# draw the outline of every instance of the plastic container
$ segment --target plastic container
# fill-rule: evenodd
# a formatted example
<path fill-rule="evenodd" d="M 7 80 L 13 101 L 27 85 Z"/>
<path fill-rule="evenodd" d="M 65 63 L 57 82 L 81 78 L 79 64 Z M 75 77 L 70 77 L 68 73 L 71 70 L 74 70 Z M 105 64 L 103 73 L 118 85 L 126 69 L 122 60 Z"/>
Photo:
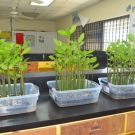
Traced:
<path fill-rule="evenodd" d="M 72 106 L 81 105 L 85 104 L 94 103 L 98 101 L 99 94 L 100 92 L 101 86 L 96 83 L 92 81 L 92 88 L 81 89 L 77 90 L 71 90 L 61 91 L 57 91 L 55 88 L 55 80 L 53 81 L 48 81 L 47 83 L 49 90 L 49 94 L 50 96 L 59 107 L 65 107 Z M 89 86 L 90 88 L 91 81 L 88 80 Z M 86 82 L 87 84 L 87 79 Z"/>
<path fill-rule="evenodd" d="M 4 116 L 18 114 L 32 112 L 36 110 L 36 107 L 39 94 L 39 88 L 33 84 L 31 83 L 26 83 L 24 84 L 25 90 L 25 95 L 21 96 L 17 96 L 7 97 L 0 98 L 0 116 Z M 20 91 L 20 84 L 17 84 L 17 88 L 19 94 Z M 11 84 L 12 89 L 12 93 L 14 93 L 14 86 L 15 85 Z M 7 84 L 6 87 L 8 87 Z"/>
<path fill-rule="evenodd" d="M 102 90 L 101 91 L 113 98 L 116 99 L 122 99 L 135 98 L 135 84 L 121 85 L 116 85 L 109 83 L 108 84 L 107 77 L 102 77 L 104 78 L 98 78 L 99 82 L 99 83 L 102 87 Z"/>

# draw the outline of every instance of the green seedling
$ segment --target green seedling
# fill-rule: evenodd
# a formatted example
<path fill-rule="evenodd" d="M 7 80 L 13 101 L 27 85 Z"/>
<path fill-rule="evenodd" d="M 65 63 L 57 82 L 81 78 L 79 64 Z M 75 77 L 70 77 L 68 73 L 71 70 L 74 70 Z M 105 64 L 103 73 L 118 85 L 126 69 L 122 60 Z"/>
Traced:
<path fill-rule="evenodd" d="M 107 65 L 107 72 L 108 82 L 109 82 L 116 85 L 122 85 L 133 84 L 134 82 L 135 74 L 134 76 L 135 62 L 135 38 L 133 34 L 131 33 L 127 35 L 127 41 L 123 40 L 121 43 L 119 38 L 117 41 L 110 44 L 107 49 L 106 52 L 108 58 Z"/>
<path fill-rule="evenodd" d="M 56 45 L 54 56 L 52 55 L 49 56 L 50 59 L 54 61 L 53 69 L 54 68 L 56 72 L 56 89 L 61 90 L 61 91 L 68 90 L 83 89 L 89 87 L 85 80 L 86 78 L 86 73 L 85 75 L 86 70 L 92 70 L 92 71 L 100 64 L 94 64 L 97 60 L 98 59 L 91 54 L 95 51 L 93 50 L 82 50 L 80 49 L 83 44 L 84 46 L 84 42 L 83 42 L 85 34 L 83 32 L 79 37 L 77 42 L 70 39 L 71 35 L 76 31 L 76 27 L 75 25 L 70 28 L 71 29 L 67 28 L 66 30 L 59 30 L 58 32 L 59 34 L 67 37 L 68 43 L 64 43 L 56 39 L 54 39 L 54 42 Z"/>
<path fill-rule="evenodd" d="M 29 52 L 30 50 L 31 49 L 26 46 L 30 43 L 27 42 L 23 43 L 25 44 L 21 46 L 21 45 L 13 43 L 14 42 L 6 42 L 5 39 L 0 39 L 0 72 L 2 80 L 2 83 L 0 85 L 0 93 L 1 97 L 12 96 L 11 85 L 11 78 L 14 82 L 14 92 L 15 96 L 18 96 L 17 85 L 17 79 L 20 78 L 21 95 L 25 94 L 24 93 L 24 80 L 23 82 L 24 74 L 24 70 L 26 69 L 27 65 L 24 63 L 28 60 L 24 60 L 23 58 L 23 54 L 25 54 Z M 8 90 L 6 90 L 6 86 L 5 79 L 7 75 L 8 85 Z"/>

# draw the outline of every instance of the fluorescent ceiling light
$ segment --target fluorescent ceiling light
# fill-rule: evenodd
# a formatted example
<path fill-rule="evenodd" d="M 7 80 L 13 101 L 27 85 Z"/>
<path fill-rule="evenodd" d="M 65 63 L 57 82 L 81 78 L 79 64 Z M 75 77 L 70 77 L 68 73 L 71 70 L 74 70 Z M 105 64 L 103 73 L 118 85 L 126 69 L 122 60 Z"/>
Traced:
<path fill-rule="evenodd" d="M 40 1 L 44 2 L 40 4 L 34 3 L 36 2 L 31 2 L 30 5 L 43 6 L 47 6 L 51 4 L 54 0 L 40 0 Z"/>

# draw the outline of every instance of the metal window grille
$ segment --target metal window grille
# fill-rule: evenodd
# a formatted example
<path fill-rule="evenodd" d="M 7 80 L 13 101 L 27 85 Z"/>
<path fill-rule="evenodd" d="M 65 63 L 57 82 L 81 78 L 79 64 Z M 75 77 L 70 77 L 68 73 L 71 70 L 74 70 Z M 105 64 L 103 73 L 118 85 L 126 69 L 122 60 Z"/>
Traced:
<path fill-rule="evenodd" d="M 126 40 L 126 36 L 129 32 L 129 15 L 124 16 L 120 17 L 119 17 L 107 20 L 106 19 L 103 23 L 103 46 L 102 50 L 106 50 L 107 46 L 112 42 L 116 42 L 119 38 L 122 42 L 122 40 Z"/>
<path fill-rule="evenodd" d="M 122 39 L 126 40 L 126 36 L 129 31 L 129 15 L 125 15 L 127 16 L 123 16 L 106 20 L 93 23 L 86 24 L 84 28 L 81 26 L 77 26 L 77 28 L 76 32 L 73 33 L 71 37 L 72 40 L 77 41 L 80 34 L 83 32 L 85 33 L 85 43 L 82 48 L 83 49 L 88 50 L 92 49 L 96 50 L 100 50 L 105 51 L 107 47 L 111 42 L 115 42 L 117 39 L 124 40 Z"/>
<path fill-rule="evenodd" d="M 102 38 L 103 26 L 103 22 L 101 21 L 99 22 L 97 22 L 88 24 L 84 27 L 85 39 L 85 46 L 84 44 L 83 49 L 87 50 L 92 49 L 97 50 L 101 50 L 102 46 Z"/>
<path fill-rule="evenodd" d="M 79 36 L 82 34 L 82 26 L 77 26 L 76 30 L 71 36 L 71 40 L 78 41 Z"/>

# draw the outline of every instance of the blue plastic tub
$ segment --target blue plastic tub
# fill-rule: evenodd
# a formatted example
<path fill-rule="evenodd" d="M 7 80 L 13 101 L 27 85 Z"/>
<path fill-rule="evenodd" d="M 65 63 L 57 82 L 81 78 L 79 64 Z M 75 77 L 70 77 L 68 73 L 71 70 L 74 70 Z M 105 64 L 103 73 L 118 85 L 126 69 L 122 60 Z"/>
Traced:
<path fill-rule="evenodd" d="M 116 85 L 109 83 L 108 82 L 107 77 L 101 77 L 103 78 L 98 78 L 99 82 L 99 83 L 102 87 L 102 90 L 101 91 L 113 98 L 116 99 L 122 99 L 135 98 L 135 84 L 121 85 Z"/>
<path fill-rule="evenodd" d="M 18 114 L 32 112 L 36 110 L 36 107 L 39 94 L 39 88 L 33 84 L 31 83 L 26 83 L 24 84 L 25 90 L 25 95 L 21 96 L 17 96 L 7 97 L 0 98 L 0 116 L 4 116 Z M 20 92 L 20 84 L 17 84 L 17 88 L 19 94 Z M 12 93 L 14 93 L 14 86 L 15 85 L 11 84 L 12 89 Z M 6 87 L 8 87 L 7 84 Z"/>
<path fill-rule="evenodd" d="M 48 81 L 47 83 L 49 90 L 49 94 L 50 96 L 59 107 L 64 107 L 73 106 L 87 104 L 94 103 L 98 101 L 99 94 L 100 92 L 101 86 L 96 83 L 92 81 L 92 87 L 93 88 L 88 88 L 76 90 L 71 90 L 61 91 L 57 91 L 55 88 L 55 81 Z M 88 80 L 86 80 L 86 84 L 87 82 L 88 81 L 90 87 L 91 81 Z"/>

